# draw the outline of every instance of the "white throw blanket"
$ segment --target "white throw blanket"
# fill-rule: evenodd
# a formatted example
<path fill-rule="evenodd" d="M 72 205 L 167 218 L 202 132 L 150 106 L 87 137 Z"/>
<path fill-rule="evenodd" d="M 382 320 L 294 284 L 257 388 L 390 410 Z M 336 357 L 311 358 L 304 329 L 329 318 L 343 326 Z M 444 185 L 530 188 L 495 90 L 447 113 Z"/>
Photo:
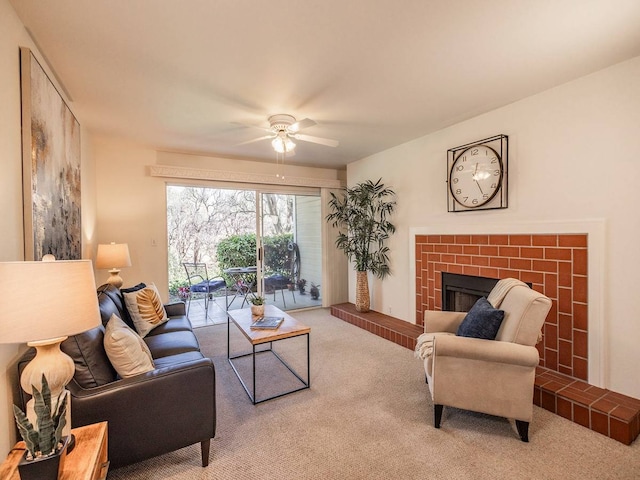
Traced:
<path fill-rule="evenodd" d="M 497 282 L 496 284 L 489 294 L 487 298 L 489 302 L 494 308 L 498 308 L 507 294 L 513 287 L 518 286 L 523 286 L 529 288 L 527 284 L 521 281 L 514 278 L 506 278 Z"/>
<path fill-rule="evenodd" d="M 434 337 L 432 333 L 423 333 L 417 338 L 415 352 L 415 356 L 424 360 L 430 357 L 433 351 Z"/>

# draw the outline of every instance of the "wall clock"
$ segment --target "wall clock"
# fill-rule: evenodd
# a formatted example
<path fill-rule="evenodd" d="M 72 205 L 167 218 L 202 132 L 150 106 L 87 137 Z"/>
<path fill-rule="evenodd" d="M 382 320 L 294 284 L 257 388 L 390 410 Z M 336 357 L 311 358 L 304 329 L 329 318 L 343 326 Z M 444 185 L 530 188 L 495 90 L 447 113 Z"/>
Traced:
<path fill-rule="evenodd" d="M 499 135 L 460 146 L 448 150 L 447 156 L 448 212 L 456 212 L 507 208 L 508 164 L 508 137 L 504 135 Z"/>

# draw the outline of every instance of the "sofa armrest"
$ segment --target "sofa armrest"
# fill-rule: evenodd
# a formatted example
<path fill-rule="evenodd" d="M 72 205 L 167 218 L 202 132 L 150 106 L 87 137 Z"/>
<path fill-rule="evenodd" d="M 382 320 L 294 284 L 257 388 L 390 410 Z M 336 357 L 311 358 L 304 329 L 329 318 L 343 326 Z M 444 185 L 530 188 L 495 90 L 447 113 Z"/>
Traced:
<path fill-rule="evenodd" d="M 434 311 L 428 310 L 424 312 L 424 328 L 425 333 L 443 332 L 456 333 L 459 325 L 466 316 L 466 312 Z"/>
<path fill-rule="evenodd" d="M 216 426 L 215 371 L 211 359 L 203 358 L 156 369 L 150 372 L 89 389 L 83 389 L 72 381 L 68 386 L 72 396 L 71 401 L 72 427 L 103 421 L 109 422 L 109 457 L 114 467 L 132 463 L 213 438 Z"/>
<path fill-rule="evenodd" d="M 168 316 L 171 317 L 178 316 L 182 316 L 186 315 L 186 306 L 184 302 L 179 301 L 163 305 Z"/>
<path fill-rule="evenodd" d="M 514 343 L 448 335 L 439 335 L 434 335 L 433 355 L 436 357 L 443 357 L 447 356 L 461 359 L 478 360 L 488 362 L 500 363 L 528 367 L 536 367 L 539 362 L 539 354 L 535 347 L 527 346 Z"/>

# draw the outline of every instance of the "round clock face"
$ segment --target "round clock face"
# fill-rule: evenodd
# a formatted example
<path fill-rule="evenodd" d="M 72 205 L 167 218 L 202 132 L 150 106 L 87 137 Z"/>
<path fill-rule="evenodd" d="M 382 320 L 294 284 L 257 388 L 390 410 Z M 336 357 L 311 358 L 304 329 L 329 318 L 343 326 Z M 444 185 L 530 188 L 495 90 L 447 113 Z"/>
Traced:
<path fill-rule="evenodd" d="M 475 145 L 461 152 L 451 167 L 449 174 L 449 189 L 456 202 L 467 208 L 477 208 L 490 202 L 499 190 L 502 182 L 503 170 L 502 160 L 496 151 L 485 145 Z"/>

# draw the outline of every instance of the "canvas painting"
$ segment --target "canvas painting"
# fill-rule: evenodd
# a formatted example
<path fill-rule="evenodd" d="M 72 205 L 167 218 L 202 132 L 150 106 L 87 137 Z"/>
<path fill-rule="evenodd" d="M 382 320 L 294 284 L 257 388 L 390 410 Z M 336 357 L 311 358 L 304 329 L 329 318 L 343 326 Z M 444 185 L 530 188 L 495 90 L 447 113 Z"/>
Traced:
<path fill-rule="evenodd" d="M 41 260 L 44 255 L 53 254 L 58 260 L 81 259 L 81 200 L 80 125 L 60 94 L 30 50 L 21 47 L 22 112 L 25 246 L 25 260 Z"/>

